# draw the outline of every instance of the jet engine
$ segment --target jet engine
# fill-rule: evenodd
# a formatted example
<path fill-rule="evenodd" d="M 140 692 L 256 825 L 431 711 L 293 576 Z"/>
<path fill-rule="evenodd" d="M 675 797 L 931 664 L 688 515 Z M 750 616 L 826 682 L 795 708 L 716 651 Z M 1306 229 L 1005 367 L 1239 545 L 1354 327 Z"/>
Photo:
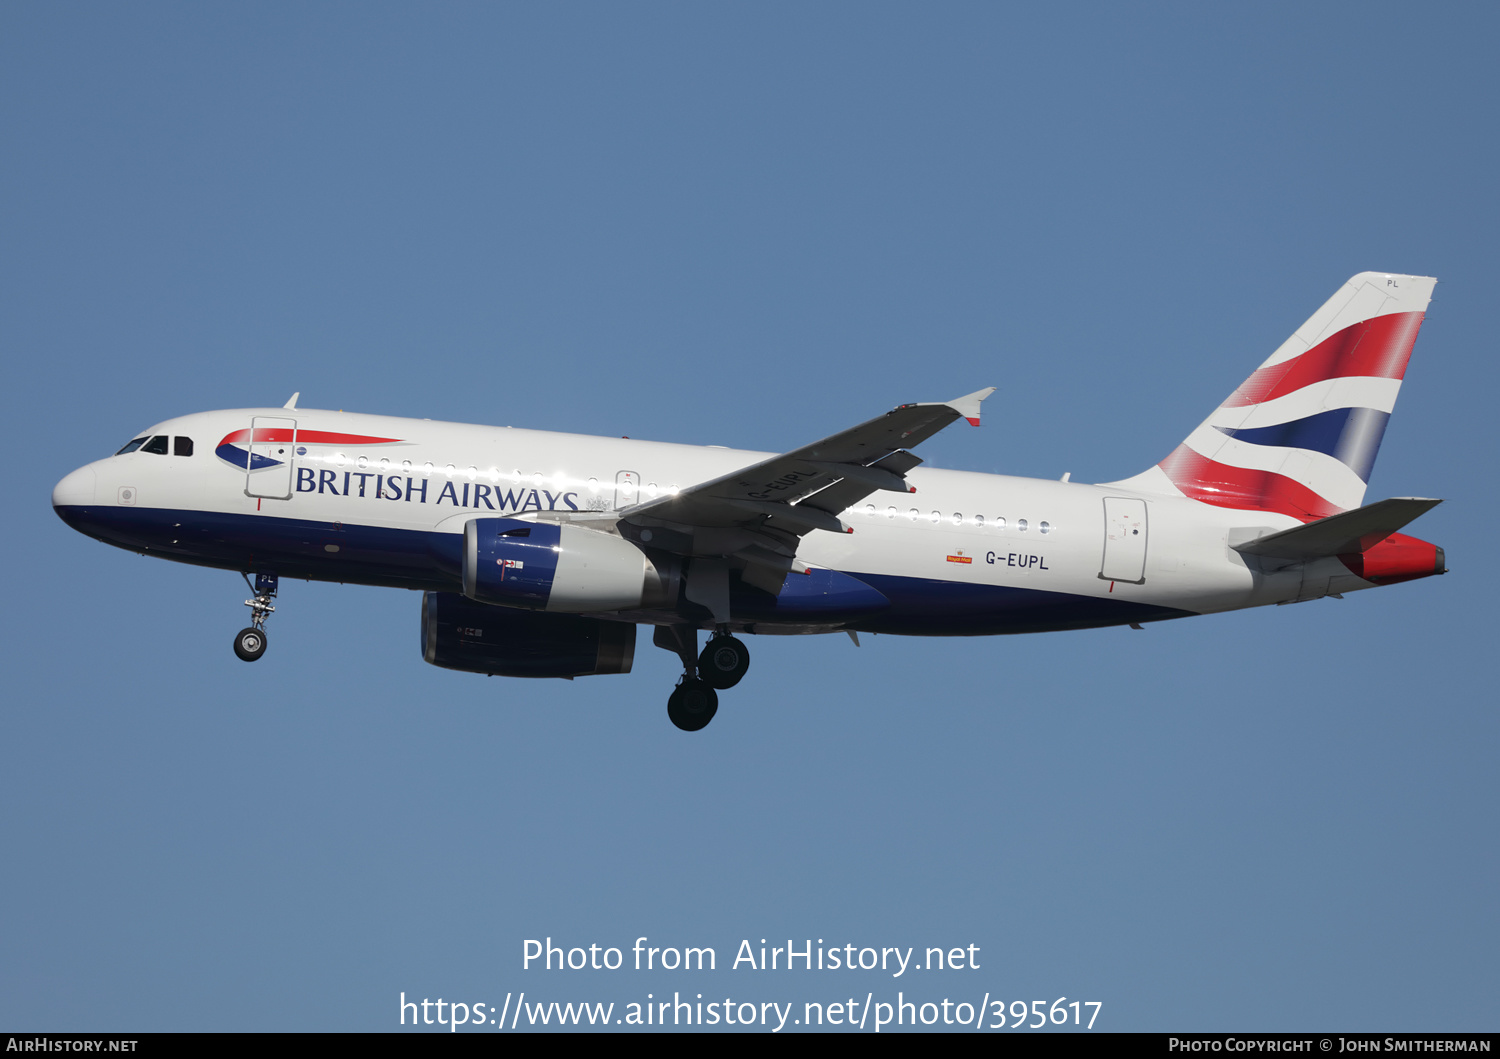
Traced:
<path fill-rule="evenodd" d="M 422 607 L 422 648 L 425 661 L 440 667 L 492 675 L 519 677 L 566 677 L 628 673 L 632 665 L 636 636 L 635 625 L 571 615 L 540 613 L 474 602 L 454 592 L 425 592 Z"/>
<path fill-rule="evenodd" d="M 574 525 L 501 518 L 473 519 L 465 525 L 462 576 L 464 595 L 478 602 L 572 614 L 625 610 L 674 602 L 681 574 L 674 559 L 655 561 L 633 543 L 611 534 Z"/>

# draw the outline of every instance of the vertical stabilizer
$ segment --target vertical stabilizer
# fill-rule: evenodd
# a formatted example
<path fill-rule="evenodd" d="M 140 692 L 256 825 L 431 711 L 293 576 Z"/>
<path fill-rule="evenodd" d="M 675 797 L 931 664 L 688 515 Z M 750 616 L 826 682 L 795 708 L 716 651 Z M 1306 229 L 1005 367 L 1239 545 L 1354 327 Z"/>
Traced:
<path fill-rule="evenodd" d="M 1114 484 L 1148 492 L 1178 494 L 1218 506 L 1272 511 L 1305 519 L 1321 518 L 1359 506 L 1436 280 L 1426 277 L 1368 272 L 1353 277 L 1283 344 L 1165 459 L 1139 476 Z"/>

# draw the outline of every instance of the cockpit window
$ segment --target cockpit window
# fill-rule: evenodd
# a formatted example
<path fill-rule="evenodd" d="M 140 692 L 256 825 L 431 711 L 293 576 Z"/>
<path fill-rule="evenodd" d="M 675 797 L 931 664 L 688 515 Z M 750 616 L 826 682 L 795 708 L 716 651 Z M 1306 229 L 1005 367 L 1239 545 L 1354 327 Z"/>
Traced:
<path fill-rule="evenodd" d="M 149 438 L 144 437 L 140 437 L 132 440 L 119 450 L 115 455 L 120 455 L 133 452 L 140 448 Z"/>
<path fill-rule="evenodd" d="M 154 436 L 141 447 L 141 451 L 155 454 L 166 455 L 168 451 L 168 436 Z"/>
<path fill-rule="evenodd" d="M 191 438 L 180 436 L 174 437 L 174 444 L 173 453 L 177 456 L 187 456 L 189 457 L 193 455 L 193 442 Z"/>

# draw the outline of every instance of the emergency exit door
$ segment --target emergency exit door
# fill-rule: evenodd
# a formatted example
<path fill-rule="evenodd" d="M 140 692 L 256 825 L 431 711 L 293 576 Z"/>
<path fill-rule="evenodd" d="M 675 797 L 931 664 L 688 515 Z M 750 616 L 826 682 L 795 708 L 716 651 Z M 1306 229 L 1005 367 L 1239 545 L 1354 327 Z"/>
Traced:
<path fill-rule="evenodd" d="M 640 476 L 637 472 L 625 470 L 617 472 L 614 504 L 615 510 L 622 510 L 638 503 L 640 495 Z"/>

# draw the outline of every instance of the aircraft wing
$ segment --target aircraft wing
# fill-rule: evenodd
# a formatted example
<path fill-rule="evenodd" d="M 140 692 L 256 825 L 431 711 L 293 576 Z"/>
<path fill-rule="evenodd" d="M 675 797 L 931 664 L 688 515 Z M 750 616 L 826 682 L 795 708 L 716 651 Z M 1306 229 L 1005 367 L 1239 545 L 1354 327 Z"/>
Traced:
<path fill-rule="evenodd" d="M 877 490 L 915 492 L 905 481 L 904 474 L 922 461 L 907 450 L 963 417 L 978 426 L 981 402 L 995 390 L 992 386 L 949 402 L 907 404 L 866 422 L 790 452 L 666 496 L 628 508 L 618 516 L 621 533 L 652 546 L 689 555 L 735 557 L 774 572 L 775 592 L 793 562 L 798 538 L 815 529 L 837 532 L 853 532 L 836 515 Z"/>

